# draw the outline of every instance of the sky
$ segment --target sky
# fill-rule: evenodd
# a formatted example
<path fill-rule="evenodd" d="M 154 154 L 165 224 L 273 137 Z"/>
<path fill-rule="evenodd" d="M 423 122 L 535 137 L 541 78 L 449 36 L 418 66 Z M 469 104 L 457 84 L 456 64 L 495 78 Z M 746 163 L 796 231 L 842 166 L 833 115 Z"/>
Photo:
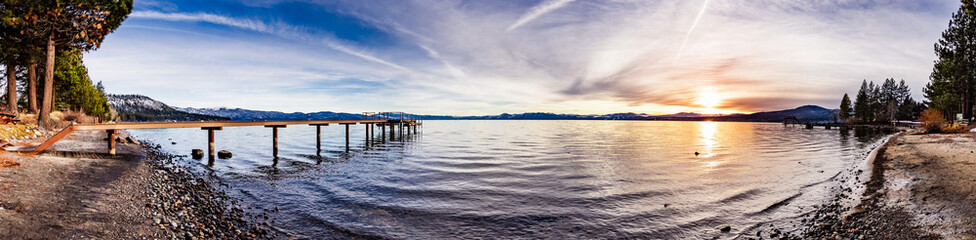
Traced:
<path fill-rule="evenodd" d="M 136 0 L 132 14 L 115 32 L 107 36 L 100 49 L 85 54 L 84 60 L 94 81 L 102 81 L 108 93 L 142 94 L 178 107 L 230 107 L 291 112 L 336 111 L 342 112 L 401 111 L 419 114 L 472 115 L 530 112 L 597 114 L 627 112 L 662 114 L 681 112 L 724 113 L 778 110 L 813 104 L 835 109 L 844 93 L 855 95 L 862 80 L 905 79 L 918 100 L 936 59 L 932 48 L 960 3 L 955 0 L 928 1 L 910 0 L 764 0 L 333 0 L 329 1 L 299 0 Z"/>

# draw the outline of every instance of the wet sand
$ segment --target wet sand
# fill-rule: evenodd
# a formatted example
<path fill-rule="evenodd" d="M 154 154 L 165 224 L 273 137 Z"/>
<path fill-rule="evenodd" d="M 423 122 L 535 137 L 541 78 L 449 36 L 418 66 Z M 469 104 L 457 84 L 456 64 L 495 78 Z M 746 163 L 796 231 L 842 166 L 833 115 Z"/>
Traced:
<path fill-rule="evenodd" d="M 57 152 L 36 156 L 30 156 L 8 152 L 0 153 L 0 157 L 20 163 L 0 169 L 0 222 L 5 226 L 0 229 L 0 239 L 152 239 L 169 238 L 192 239 L 241 239 L 269 237 L 266 224 L 252 224 L 254 218 L 232 204 L 223 192 L 202 179 L 201 174 L 188 171 L 179 164 L 172 164 L 178 158 L 159 152 L 155 148 L 132 144 L 117 144 L 118 156 L 113 157 L 96 153 L 106 152 L 105 132 L 75 132 L 50 148 Z"/>

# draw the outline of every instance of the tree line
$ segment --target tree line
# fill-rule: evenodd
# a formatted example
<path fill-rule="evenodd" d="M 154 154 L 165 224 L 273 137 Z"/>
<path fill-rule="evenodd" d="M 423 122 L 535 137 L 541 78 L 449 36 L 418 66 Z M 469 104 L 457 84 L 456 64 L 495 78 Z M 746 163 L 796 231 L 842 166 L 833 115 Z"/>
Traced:
<path fill-rule="evenodd" d="M 942 31 L 941 38 L 934 45 L 934 51 L 937 57 L 928 81 L 923 90 L 925 102 L 915 102 L 910 96 L 910 90 L 903 80 L 897 83 L 892 79 L 887 79 L 880 85 L 864 80 L 853 104 L 847 94 L 843 96 L 838 116 L 844 121 L 867 122 L 889 122 L 895 120 L 917 120 L 923 110 L 932 109 L 941 114 L 943 118 L 954 119 L 960 114 L 963 119 L 972 120 L 976 109 L 976 3 L 972 0 L 961 0 L 961 6 L 953 15 L 946 30 Z"/>
<path fill-rule="evenodd" d="M 82 52 L 92 51 L 99 48 L 106 35 L 117 29 L 132 11 L 132 0 L 1 0 L 0 5 L 0 64 L 5 65 L 6 79 L 6 112 L 15 114 L 19 112 L 20 102 L 18 86 L 23 86 L 27 111 L 38 114 L 38 122 L 42 127 L 49 122 L 50 113 L 56 109 L 82 110 L 91 114 L 107 116 L 108 110 L 107 104 L 96 104 L 100 101 L 106 103 L 104 91 L 98 85 L 93 87 L 81 60 Z M 44 73 L 41 84 L 38 81 L 38 70 Z M 23 79 L 23 84 L 18 84 L 18 79 Z M 36 95 L 41 92 L 40 100 Z"/>
<path fill-rule="evenodd" d="M 850 122 L 871 123 L 891 122 L 897 120 L 915 120 L 921 111 L 925 108 L 924 104 L 917 103 L 911 96 L 910 89 L 904 80 L 897 82 L 892 78 L 888 78 L 880 86 L 872 81 L 863 80 L 860 88 L 852 103 L 849 96 L 845 94 L 842 99 L 838 117 L 842 120 Z"/>

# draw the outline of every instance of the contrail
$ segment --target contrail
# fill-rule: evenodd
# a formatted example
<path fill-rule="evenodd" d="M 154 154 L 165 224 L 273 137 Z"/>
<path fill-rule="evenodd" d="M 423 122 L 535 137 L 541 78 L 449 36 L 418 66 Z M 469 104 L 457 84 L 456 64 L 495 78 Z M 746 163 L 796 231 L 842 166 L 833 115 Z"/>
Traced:
<path fill-rule="evenodd" d="M 563 7 L 569 3 L 570 3 L 576 0 L 549 0 L 536 6 L 531 9 L 526 13 L 519 18 L 515 23 L 508 27 L 507 31 L 511 31 L 523 25 L 524 24 L 533 20 L 544 14 Z"/>
<path fill-rule="evenodd" d="M 677 58 L 680 59 L 684 49 L 693 31 L 698 24 L 700 20 L 703 16 L 710 2 L 710 0 L 705 0 L 705 1 L 701 9 L 697 15 L 692 25 L 688 31 L 684 40 L 678 52 Z"/>

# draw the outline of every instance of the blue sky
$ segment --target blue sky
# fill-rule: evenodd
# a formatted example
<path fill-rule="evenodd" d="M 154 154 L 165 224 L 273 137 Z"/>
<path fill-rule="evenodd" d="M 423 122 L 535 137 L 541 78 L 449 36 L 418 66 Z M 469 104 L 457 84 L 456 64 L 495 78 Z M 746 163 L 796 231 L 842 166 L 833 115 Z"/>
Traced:
<path fill-rule="evenodd" d="M 934 62 L 933 45 L 960 3 L 954 0 L 934 1 L 888 0 L 868 1 L 616 0 L 593 1 L 575 0 L 492 0 L 290 1 L 286 0 L 210 1 L 136 0 L 134 11 L 118 30 L 107 37 L 101 49 L 86 54 L 85 61 L 93 80 L 102 81 L 110 93 L 143 94 L 179 107 L 227 107 L 287 111 L 404 111 L 426 114 L 472 115 L 539 111 L 582 114 L 624 112 L 667 113 L 690 111 L 721 113 L 777 110 L 811 103 L 835 108 L 844 92 L 854 95 L 862 79 L 880 81 L 886 78 L 906 79 L 918 99 Z"/>

